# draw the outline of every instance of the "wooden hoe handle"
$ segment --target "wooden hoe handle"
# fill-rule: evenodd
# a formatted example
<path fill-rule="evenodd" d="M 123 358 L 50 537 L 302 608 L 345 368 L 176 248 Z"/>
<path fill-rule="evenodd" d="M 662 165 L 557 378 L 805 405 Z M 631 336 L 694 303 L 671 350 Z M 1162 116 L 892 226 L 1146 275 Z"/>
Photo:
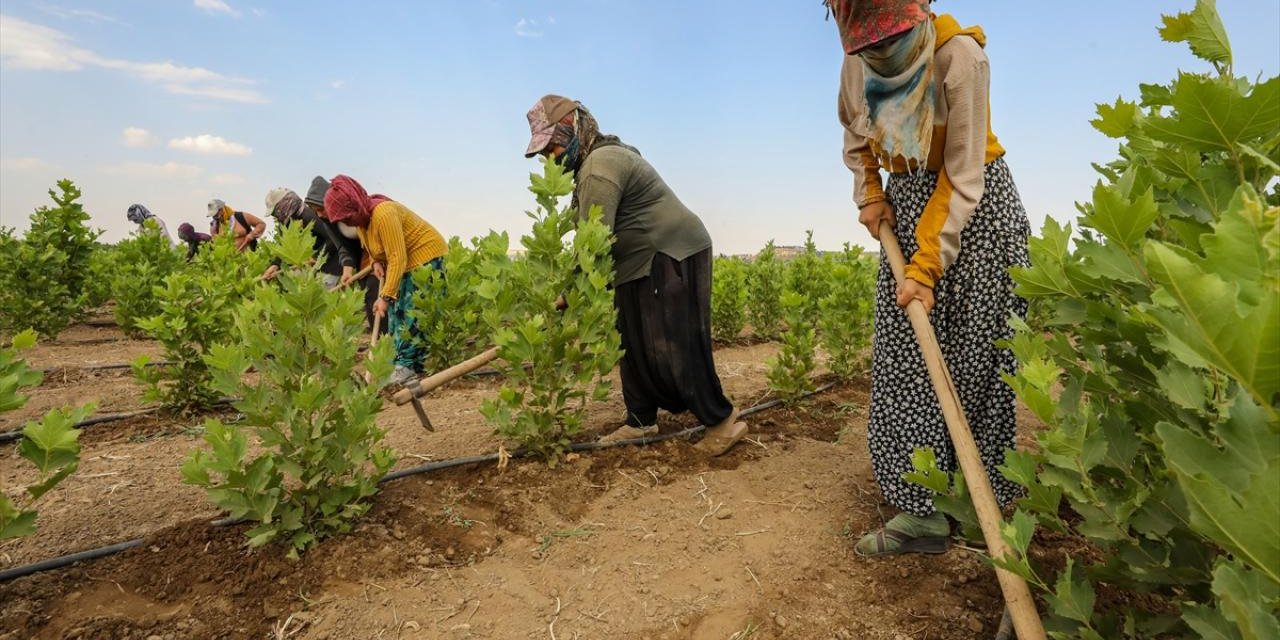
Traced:
<path fill-rule="evenodd" d="M 969 426 L 925 308 L 919 300 L 911 300 L 906 309 L 942 411 L 961 471 L 968 487 L 990 556 L 997 559 L 1012 554 L 1000 533 L 1003 517 Z M 1019 640 L 1044 640 L 1046 635 L 1027 584 L 1019 575 L 997 567 L 996 574 Z M 879 228 L 879 239 L 887 256 L 896 282 L 901 285 L 905 279 L 905 260 L 895 235 L 888 222 L 882 221 Z"/>
<path fill-rule="evenodd" d="M 332 291 L 336 291 L 344 289 L 351 284 L 356 282 L 362 279 L 372 271 L 374 265 L 370 264 L 369 266 L 353 274 L 352 278 L 345 283 L 341 282 L 330 289 Z"/>
<path fill-rule="evenodd" d="M 491 348 L 469 359 L 423 379 L 415 385 L 402 389 L 393 395 L 393 401 L 398 405 L 403 405 L 410 402 L 416 397 L 420 397 L 433 390 L 451 381 L 482 367 L 498 357 L 498 347 Z"/>

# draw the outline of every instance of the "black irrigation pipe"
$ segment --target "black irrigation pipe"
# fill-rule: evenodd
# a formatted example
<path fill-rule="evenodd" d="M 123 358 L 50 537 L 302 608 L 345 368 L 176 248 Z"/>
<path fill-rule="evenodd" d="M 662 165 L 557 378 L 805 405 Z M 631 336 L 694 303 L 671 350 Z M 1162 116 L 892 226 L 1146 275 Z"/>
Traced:
<path fill-rule="evenodd" d="M 105 414 L 88 418 L 72 425 L 75 428 L 83 428 L 94 425 L 122 420 L 142 415 L 158 412 L 163 407 L 152 407 L 138 410 L 113 414 Z M 3 431 L 0 431 L 0 443 L 5 443 L 22 438 L 22 428 Z M 225 405 L 235 401 L 235 398 L 220 398 L 211 406 L 215 407 Z"/>
<path fill-rule="evenodd" d="M 47 374 L 65 372 L 70 372 L 75 370 L 88 371 L 109 370 L 130 369 L 134 365 L 130 363 L 124 363 L 122 364 L 105 364 L 101 365 L 69 366 L 60 366 L 46 367 L 39 370 L 42 373 Z M 150 361 L 143 365 L 147 367 L 166 366 L 174 364 L 170 361 L 161 360 L 163 361 Z"/>
<path fill-rule="evenodd" d="M 74 553 L 0 571 L 0 583 L 36 573 L 65 567 L 78 562 L 91 560 L 115 554 L 144 544 L 145 539 L 141 537 L 105 546 Z M 569 450 L 574 452 L 589 451 L 632 445 L 647 445 L 678 438 L 692 436 L 706 429 L 703 424 L 676 432 L 604 443 L 596 442 L 583 442 L 570 444 Z M 498 453 L 433 462 L 389 473 L 380 478 L 379 484 L 418 474 L 500 460 Z M 738 417 L 746 417 L 781 404 L 782 400 L 772 400 L 741 411 Z M 240 523 L 246 519 L 229 517 L 211 521 L 209 526 L 220 527 Z M 800 397 L 803 398 L 818 394 L 837 385 L 831 381 Z M 530 450 L 522 448 L 509 453 L 512 460 L 530 455 Z"/>

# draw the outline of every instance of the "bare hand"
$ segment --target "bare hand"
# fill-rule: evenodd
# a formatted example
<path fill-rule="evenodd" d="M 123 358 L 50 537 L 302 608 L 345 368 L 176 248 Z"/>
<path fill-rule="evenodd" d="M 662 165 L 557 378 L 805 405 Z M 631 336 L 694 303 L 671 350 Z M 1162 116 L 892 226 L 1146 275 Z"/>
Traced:
<path fill-rule="evenodd" d="M 384 263 L 380 262 L 374 262 L 372 266 L 373 266 L 373 273 L 378 280 L 385 280 L 385 271 L 386 267 Z"/>
<path fill-rule="evenodd" d="M 341 284 L 346 285 L 353 279 L 354 273 L 354 268 L 349 266 L 343 266 L 340 281 Z"/>
<path fill-rule="evenodd" d="M 869 204 L 861 208 L 859 216 L 859 222 L 865 226 L 873 238 L 879 239 L 879 232 L 881 220 L 887 221 L 891 228 L 895 227 L 896 221 L 892 206 L 886 201 L 877 202 Z"/>
<path fill-rule="evenodd" d="M 385 317 L 389 308 L 388 302 L 384 298 L 379 298 L 374 304 L 372 308 L 374 315 L 378 317 Z"/>
<path fill-rule="evenodd" d="M 913 300 L 919 300 L 923 305 L 927 313 L 931 312 L 935 304 L 935 298 L 933 289 L 915 280 L 907 279 L 902 284 L 897 286 L 896 291 L 896 302 L 899 307 L 904 308 Z"/>
<path fill-rule="evenodd" d="M 270 265 L 267 269 L 262 276 L 261 280 L 271 280 L 275 278 L 278 274 L 280 270 L 279 266 L 275 265 Z"/>

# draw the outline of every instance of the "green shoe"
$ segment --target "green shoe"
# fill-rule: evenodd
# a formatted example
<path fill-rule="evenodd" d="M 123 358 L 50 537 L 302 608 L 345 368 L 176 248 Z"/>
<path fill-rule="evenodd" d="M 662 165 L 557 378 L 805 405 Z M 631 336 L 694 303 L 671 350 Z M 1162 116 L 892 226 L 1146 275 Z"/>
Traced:
<path fill-rule="evenodd" d="M 917 553 L 940 554 L 947 550 L 949 540 L 950 526 L 945 516 L 940 512 L 935 512 L 929 516 L 923 517 L 907 513 L 900 513 L 893 518 L 882 528 L 863 536 L 856 544 L 854 549 L 857 554 L 866 557 L 886 556 L 907 553 Z"/>

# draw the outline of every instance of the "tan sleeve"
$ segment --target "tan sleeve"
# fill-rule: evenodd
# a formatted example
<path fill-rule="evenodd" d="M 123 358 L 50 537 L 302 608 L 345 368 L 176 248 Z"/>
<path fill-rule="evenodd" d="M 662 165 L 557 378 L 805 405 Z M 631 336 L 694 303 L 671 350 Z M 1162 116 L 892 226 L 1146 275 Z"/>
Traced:
<path fill-rule="evenodd" d="M 853 56 L 845 56 L 841 72 L 841 80 L 838 101 L 838 115 L 844 131 L 843 160 L 854 176 L 853 199 L 856 206 L 860 208 L 869 204 L 886 200 L 881 180 L 879 162 L 871 149 L 869 140 L 855 129 L 854 124 L 864 103 L 859 93 L 863 85 L 860 60 Z"/>
<path fill-rule="evenodd" d="M 942 78 L 942 86 L 947 107 L 945 144 L 939 182 L 925 208 L 916 230 L 918 249 L 907 268 L 906 277 L 933 286 L 948 266 L 954 263 L 960 250 L 960 238 L 983 195 L 987 136 L 989 127 L 988 108 L 990 76 L 988 59 L 980 46 L 970 38 L 961 36 L 944 45 L 948 59 Z"/>

